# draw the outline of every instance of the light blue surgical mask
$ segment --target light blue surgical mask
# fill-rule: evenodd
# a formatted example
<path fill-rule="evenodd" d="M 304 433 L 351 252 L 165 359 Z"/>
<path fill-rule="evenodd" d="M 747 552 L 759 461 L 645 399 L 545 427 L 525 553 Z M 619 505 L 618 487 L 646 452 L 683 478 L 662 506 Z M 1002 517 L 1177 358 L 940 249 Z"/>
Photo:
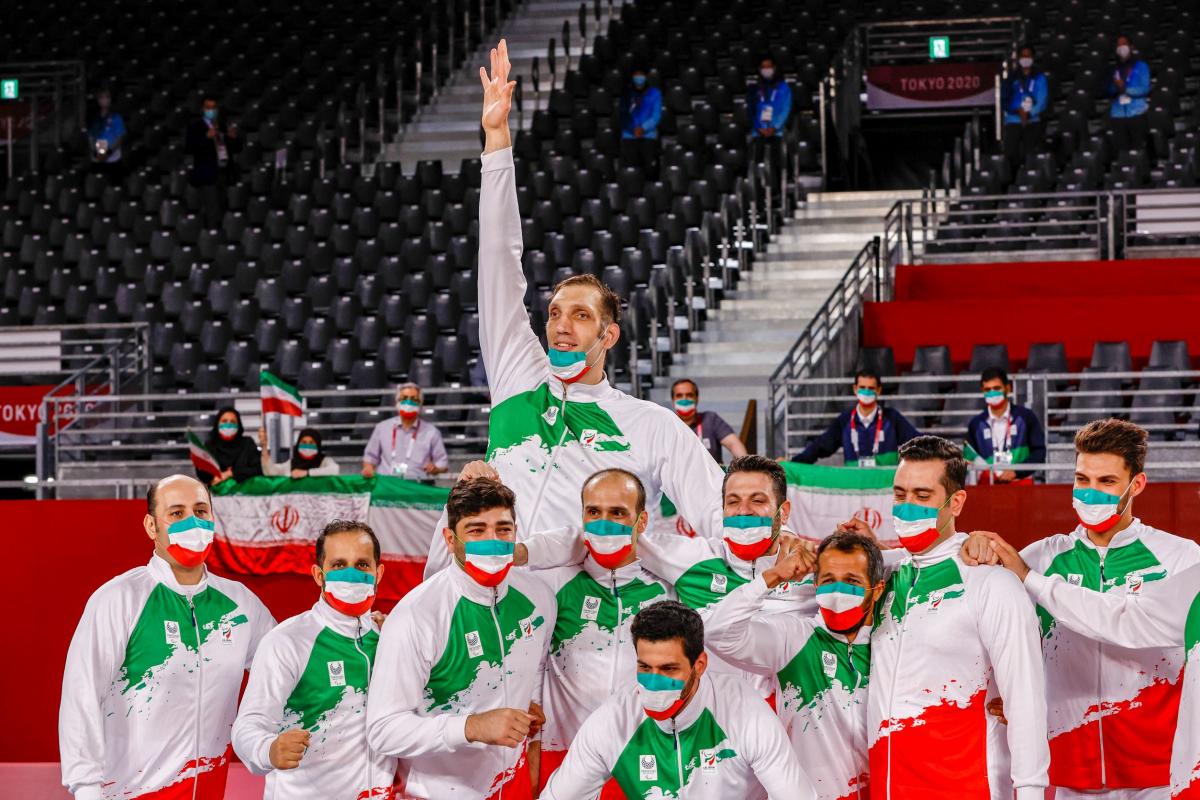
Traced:
<path fill-rule="evenodd" d="M 215 120 L 217 116 L 217 109 L 203 109 L 203 115 L 206 120 L 211 121 Z"/>
<path fill-rule="evenodd" d="M 645 87 L 647 80 L 646 75 L 633 75 L 632 82 L 635 88 L 641 89 Z"/>
<path fill-rule="evenodd" d="M 315 458 L 320 449 L 314 444 L 301 444 L 296 447 L 300 456 L 306 459 L 310 459 Z"/>
<path fill-rule="evenodd" d="M 228 440 L 235 438 L 239 427 L 237 423 L 220 423 L 218 426 L 218 432 L 221 438 Z"/>

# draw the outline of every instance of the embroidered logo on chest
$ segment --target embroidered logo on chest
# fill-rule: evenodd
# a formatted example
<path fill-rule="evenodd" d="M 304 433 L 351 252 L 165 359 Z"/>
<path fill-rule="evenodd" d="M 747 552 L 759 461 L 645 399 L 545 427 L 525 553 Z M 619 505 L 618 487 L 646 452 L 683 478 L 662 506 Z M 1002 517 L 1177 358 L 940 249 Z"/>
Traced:
<path fill-rule="evenodd" d="M 233 625 L 229 622 L 223 622 L 220 626 L 220 641 L 224 644 L 231 645 L 233 642 Z"/>
<path fill-rule="evenodd" d="M 658 777 L 657 769 L 656 758 L 653 754 L 644 754 L 639 756 L 639 778 L 643 781 L 657 781 Z"/>
<path fill-rule="evenodd" d="M 929 597 L 931 610 L 937 610 L 940 606 L 944 598 L 944 592 L 941 590 L 935 590 L 930 593 Z"/>
<path fill-rule="evenodd" d="M 1081 586 L 1083 577 L 1082 574 L 1077 574 L 1074 573 L 1066 575 L 1066 579 L 1068 583 L 1073 586 Z"/>
<path fill-rule="evenodd" d="M 483 649 L 480 637 L 478 631 L 470 631 L 465 634 L 466 645 L 469 657 L 475 658 L 482 657 L 483 653 Z"/>
<path fill-rule="evenodd" d="M 552 426 L 555 424 L 559 410 L 558 406 L 551 406 L 541 415 L 546 423 Z"/>
<path fill-rule="evenodd" d="M 346 678 L 344 668 L 344 663 L 341 659 L 327 662 L 327 667 L 329 679 L 329 685 L 333 687 L 346 686 Z"/>
<path fill-rule="evenodd" d="M 588 448 L 593 448 L 596 442 L 598 431 L 595 429 L 584 429 L 581 433 L 579 439 L 581 446 Z"/>
<path fill-rule="evenodd" d="M 827 651 L 822 651 L 822 665 L 824 674 L 829 678 L 833 678 L 837 670 L 837 657 L 835 653 Z"/>
<path fill-rule="evenodd" d="M 581 615 L 582 619 L 594 621 L 597 620 L 601 602 L 600 597 L 590 596 L 585 596 L 581 610 Z"/>
<path fill-rule="evenodd" d="M 719 593 L 723 594 L 727 592 L 727 576 L 718 573 L 712 575 L 710 586 L 710 592 Z"/>
<path fill-rule="evenodd" d="M 527 617 L 519 621 L 519 630 L 521 638 L 526 639 L 532 638 L 534 634 L 533 617 Z"/>
<path fill-rule="evenodd" d="M 1138 594 L 1143 585 L 1144 579 L 1141 575 L 1128 576 L 1127 582 L 1128 592 L 1131 594 Z"/>
<path fill-rule="evenodd" d="M 180 626 L 178 622 L 173 620 L 165 620 L 164 623 L 166 643 L 170 645 L 177 645 L 181 643 L 181 639 Z"/>
<path fill-rule="evenodd" d="M 717 772 L 717 750 L 714 748 L 703 748 L 699 750 L 701 770 L 703 773 L 714 774 Z"/>

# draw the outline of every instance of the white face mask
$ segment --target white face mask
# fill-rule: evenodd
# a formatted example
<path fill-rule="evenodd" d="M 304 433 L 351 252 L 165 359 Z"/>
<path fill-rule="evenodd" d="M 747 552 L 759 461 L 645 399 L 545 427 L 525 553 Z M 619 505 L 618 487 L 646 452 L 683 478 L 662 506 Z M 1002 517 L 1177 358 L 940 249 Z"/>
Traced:
<path fill-rule="evenodd" d="M 775 74 L 775 68 L 763 68 L 760 70 L 760 74 L 763 79 L 768 81 L 772 80 Z"/>
<path fill-rule="evenodd" d="M 1123 60 L 1127 59 L 1130 55 L 1131 51 L 1130 47 L 1126 45 L 1121 45 L 1116 48 L 1116 52 L 1119 58 Z"/>
<path fill-rule="evenodd" d="M 1029 57 L 1023 57 L 1017 60 L 1019 65 L 1022 69 L 1030 69 L 1033 64 L 1033 59 Z"/>

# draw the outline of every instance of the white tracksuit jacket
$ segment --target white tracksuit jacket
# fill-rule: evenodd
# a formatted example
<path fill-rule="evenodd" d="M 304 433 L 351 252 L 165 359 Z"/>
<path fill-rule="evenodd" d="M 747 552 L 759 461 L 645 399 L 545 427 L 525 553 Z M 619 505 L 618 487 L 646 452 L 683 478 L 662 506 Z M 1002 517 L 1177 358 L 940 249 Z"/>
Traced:
<path fill-rule="evenodd" d="M 1031 570 L 1024 585 L 1040 607 L 1053 616 L 1057 625 L 1076 631 L 1080 634 L 1130 651 L 1157 652 L 1165 648 L 1183 647 L 1187 655 L 1177 726 L 1174 733 L 1170 769 L 1171 796 L 1183 800 L 1200 800 L 1200 566 L 1193 566 L 1168 578 L 1146 584 L 1136 591 L 1098 593 L 1061 575 L 1046 575 Z M 1170 729 L 1159 729 L 1152 734 L 1156 740 L 1171 742 Z M 1136 747 L 1146 743 L 1123 741 L 1122 746 Z"/>
<path fill-rule="evenodd" d="M 816 797 L 777 717 L 752 689 L 736 677 L 704 673 L 694 696 L 675 718 L 659 722 L 646 715 L 636 688 L 627 688 L 612 696 L 584 723 L 564 761 L 540 796 L 544 800 L 586 800 L 596 797 L 611 775 L 629 800 L 676 798 L 683 800 L 744 800 L 761 796 L 760 783 L 772 800 L 811 800 Z"/>
<path fill-rule="evenodd" d="M 988 770 L 986 701 L 998 695 L 1004 697 L 1012 779 L 1018 800 L 1041 800 L 1048 781 L 1045 686 L 1037 623 L 1032 602 L 1013 575 L 1000 567 L 966 567 L 958 555 L 967 535 L 956 533 L 924 553 L 907 557 L 889 577 L 871 638 L 872 657 L 868 707 L 869 762 L 872 798 L 888 800 L 990 800 L 993 796 Z"/>
<path fill-rule="evenodd" d="M 1048 718 L 1051 754 L 1050 780 L 1053 785 L 1083 790 L 1167 786 L 1170 774 L 1171 740 L 1163 731 L 1174 730 L 1180 702 L 1180 675 L 1186 657 L 1181 643 L 1168 647 L 1132 649 L 1107 644 L 1057 624 L 1053 614 L 1039 607 L 1047 688 Z M 1153 528 L 1135 518 L 1129 527 L 1115 535 L 1105 553 L 1100 554 L 1081 525 L 1070 534 L 1056 535 L 1026 546 L 1021 555 L 1032 570 L 1063 579 L 1093 591 L 1121 596 L 1140 593 L 1144 586 L 1176 574 L 1200 562 L 1200 545 Z"/>
<path fill-rule="evenodd" d="M 585 479 L 602 468 L 621 467 L 638 476 L 646 489 L 647 505 L 653 515 L 664 491 L 699 534 L 720 536 L 721 516 L 720 502 L 723 473 L 694 432 L 669 409 L 618 391 L 606 379 L 595 385 L 577 383 L 564 387 L 550 372 L 546 352 L 532 329 L 525 307 L 526 280 L 521 266 L 522 234 L 511 148 L 483 155 L 479 239 L 479 308 L 481 349 L 492 397 L 487 460 L 517 497 L 518 536 L 579 524 L 582 515 L 580 489 Z M 425 572 L 426 578 L 451 563 L 439 536 L 445 521 L 444 515 L 435 531 Z"/>
<path fill-rule="evenodd" d="M 468 715 L 499 708 L 527 709 L 531 701 L 539 702 L 544 662 L 556 613 L 554 595 L 543 581 L 515 568 L 496 589 L 482 587 L 455 564 L 428 579 L 399 601 L 385 623 L 380 636 L 367 706 L 367 741 L 372 750 L 400 758 L 398 773 L 403 782 L 403 797 L 437 800 L 478 800 L 492 796 L 512 778 L 524 758 L 524 747 L 514 749 L 466 741 L 465 726 Z"/>
<path fill-rule="evenodd" d="M 556 593 L 557 618 L 552 634 L 542 696 L 546 720 L 541 737 L 543 754 L 567 750 L 585 719 L 610 696 L 618 691 L 635 686 L 636 656 L 630 632 L 633 618 L 641 608 L 664 599 L 674 599 L 674 595 L 665 582 L 646 571 L 638 560 L 616 570 L 604 569 L 588 556 L 580 566 L 537 573 L 539 577 L 550 582 Z"/>
<path fill-rule="evenodd" d="M 774 677 L 780 686 L 776 706 L 801 765 L 811 779 L 818 800 L 866 800 L 870 795 L 867 782 L 867 700 L 870 665 L 870 626 L 861 627 L 853 642 L 828 630 L 820 614 L 805 616 L 798 613 L 762 614 L 765 602 L 772 592 L 760 574 L 711 608 L 706 621 L 706 646 L 734 667 Z"/>
<path fill-rule="evenodd" d="M 242 584 L 207 573 L 196 586 L 179 585 L 168 563 L 155 554 L 146 566 L 135 568 L 105 583 L 89 598 L 67 653 L 59 718 L 60 757 L 64 785 L 80 800 L 192 800 L 220 800 L 223 796 L 230 752 L 230 733 L 242 680 L 262 637 L 275 625 L 272 617 L 260 600 Z"/>
<path fill-rule="evenodd" d="M 311 609 L 281 623 L 260 642 L 232 733 L 234 751 L 252 773 L 267 775 L 264 800 L 362 800 L 389 795 L 396 769 L 395 758 L 370 752 L 366 740 L 366 702 L 379 631 L 369 614 L 353 618 L 334 609 L 320 598 Z M 270 762 L 270 747 L 280 733 L 299 727 L 310 732 L 310 742 L 298 768 L 277 771 Z"/>
<path fill-rule="evenodd" d="M 775 564 L 777 556 L 773 554 L 748 562 L 734 556 L 723 539 L 693 538 L 670 534 L 652 533 L 639 537 L 639 556 L 646 568 L 672 585 L 680 602 L 698 611 L 705 622 L 713 607 L 730 593 Z M 782 583 L 772 590 L 764 604 L 764 611 L 769 614 L 785 612 L 808 615 L 816 611 L 815 596 L 810 575 L 801 581 Z M 711 652 L 709 668 L 713 672 L 737 675 L 755 687 L 762 697 L 771 697 L 777 686 L 775 678 L 736 668 Z"/>

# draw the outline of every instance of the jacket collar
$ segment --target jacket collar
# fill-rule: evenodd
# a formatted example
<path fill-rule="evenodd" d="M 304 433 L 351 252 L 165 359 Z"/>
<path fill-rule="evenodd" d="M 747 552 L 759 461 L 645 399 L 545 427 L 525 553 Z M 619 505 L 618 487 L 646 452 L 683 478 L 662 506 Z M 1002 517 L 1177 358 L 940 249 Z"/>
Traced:
<path fill-rule="evenodd" d="M 1146 526 L 1137 517 L 1133 517 L 1129 526 L 1115 535 L 1108 545 L 1109 550 L 1125 546 L 1141 539 Z M 1088 529 L 1081 524 L 1071 533 L 1074 537 L 1081 541 L 1089 548 L 1095 550 L 1096 546 L 1088 536 Z"/>
<path fill-rule="evenodd" d="M 313 605 L 311 612 L 324 626 L 339 634 L 352 638 L 357 638 L 366 633 L 373 631 L 378 633 L 379 629 L 375 624 L 370 611 L 358 617 L 352 617 L 338 611 L 327 603 L 323 594 Z"/>
<path fill-rule="evenodd" d="M 714 698 L 714 692 L 707 671 L 701 676 L 695 693 L 686 705 L 675 717 L 664 720 L 652 720 L 664 734 L 671 735 L 681 733 L 696 721 L 704 710 L 712 706 Z"/>
<path fill-rule="evenodd" d="M 582 563 L 583 570 L 598 583 L 604 586 L 611 586 L 614 578 L 617 586 L 622 587 L 636 579 L 641 578 L 644 572 L 640 560 L 635 559 L 633 562 L 615 570 L 610 570 L 599 565 L 588 555 Z"/>
<path fill-rule="evenodd" d="M 152 577 L 172 591 L 186 597 L 194 596 L 207 588 L 209 574 L 205 565 L 201 579 L 196 585 L 183 585 L 178 582 L 169 563 L 154 552 L 147 566 Z"/>
<path fill-rule="evenodd" d="M 919 554 L 912 554 L 911 558 L 915 566 L 922 568 L 928 567 L 954 557 L 958 554 L 968 535 L 956 531 L 939 544 Z"/>
<path fill-rule="evenodd" d="M 498 586 L 492 588 L 483 586 L 479 584 L 465 572 L 463 568 L 451 557 L 451 564 L 446 570 L 450 581 L 462 596 L 471 601 L 479 604 L 489 606 L 505 597 L 509 586 L 509 579 L 508 575 Z"/>
<path fill-rule="evenodd" d="M 599 402 L 611 396 L 615 391 L 608 380 L 607 375 L 595 384 L 576 383 L 565 385 L 557 378 L 551 375 L 549 379 L 550 394 L 561 402 L 563 398 L 564 385 L 568 402 Z"/>
<path fill-rule="evenodd" d="M 777 559 L 777 553 L 769 553 L 751 562 L 746 561 L 735 556 L 730 550 L 728 543 L 722 538 L 720 545 L 721 556 L 729 568 L 740 577 L 749 580 L 758 575 L 775 564 Z"/>

